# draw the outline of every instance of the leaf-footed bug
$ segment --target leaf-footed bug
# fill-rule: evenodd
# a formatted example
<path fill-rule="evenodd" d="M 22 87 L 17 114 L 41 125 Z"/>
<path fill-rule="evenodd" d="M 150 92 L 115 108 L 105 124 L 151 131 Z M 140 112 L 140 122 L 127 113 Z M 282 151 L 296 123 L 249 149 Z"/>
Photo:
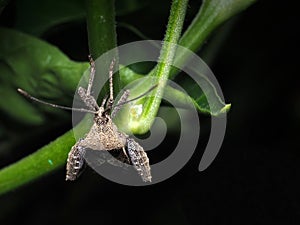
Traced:
<path fill-rule="evenodd" d="M 109 97 L 104 98 L 100 106 L 97 103 L 96 99 L 91 94 L 91 90 L 95 74 L 95 63 L 91 56 L 89 56 L 90 64 L 90 76 L 87 89 L 80 87 L 78 89 L 79 96 L 88 108 L 89 109 L 81 108 L 72 108 L 49 103 L 34 97 L 30 95 L 22 89 L 17 90 L 26 97 L 30 99 L 53 107 L 82 112 L 86 112 L 94 114 L 94 121 L 90 131 L 86 134 L 84 138 L 79 139 L 69 152 L 66 167 L 66 180 L 76 180 L 80 174 L 85 163 L 84 155 L 85 155 L 87 149 L 90 149 L 100 151 L 108 151 L 116 149 L 122 149 L 122 154 L 120 158 L 127 163 L 131 163 L 141 177 L 144 182 L 151 182 L 152 177 L 151 174 L 151 170 L 148 157 L 144 150 L 135 140 L 124 133 L 119 131 L 117 127 L 112 120 L 123 105 L 142 97 L 153 90 L 157 86 L 155 85 L 143 94 L 135 98 L 127 100 L 131 91 L 125 90 L 118 102 L 113 106 L 114 101 L 113 92 L 113 71 L 115 60 L 112 60 L 109 70 Z"/>

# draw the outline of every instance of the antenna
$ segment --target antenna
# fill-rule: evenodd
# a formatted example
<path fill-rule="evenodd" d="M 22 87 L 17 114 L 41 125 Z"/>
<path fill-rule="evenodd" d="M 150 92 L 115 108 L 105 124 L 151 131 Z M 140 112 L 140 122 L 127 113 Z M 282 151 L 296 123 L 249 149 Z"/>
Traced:
<path fill-rule="evenodd" d="M 16 90 L 24 96 L 30 99 L 31 100 L 38 102 L 42 104 L 50 106 L 56 108 L 58 108 L 66 110 L 76 111 L 81 112 L 85 112 L 95 114 L 98 112 L 90 110 L 83 108 L 74 108 L 58 105 L 50 103 L 44 101 L 34 97 L 29 94 L 25 91 L 19 88 Z"/>
<path fill-rule="evenodd" d="M 114 106 L 115 107 L 121 106 L 128 103 L 136 100 L 146 95 L 157 87 L 158 86 L 157 84 L 153 86 L 148 90 L 144 93 L 134 98 L 120 103 Z"/>

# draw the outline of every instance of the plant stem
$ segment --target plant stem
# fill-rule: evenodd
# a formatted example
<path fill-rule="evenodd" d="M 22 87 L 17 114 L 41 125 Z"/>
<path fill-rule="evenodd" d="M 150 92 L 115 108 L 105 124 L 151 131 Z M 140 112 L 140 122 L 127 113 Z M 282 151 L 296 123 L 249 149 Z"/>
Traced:
<path fill-rule="evenodd" d="M 144 108 L 142 113 L 138 120 L 133 123 L 134 127 L 131 127 L 131 131 L 135 133 L 143 133 L 147 132 L 150 128 L 153 122 L 159 108 L 165 85 L 168 79 L 172 64 L 175 56 L 176 48 L 176 44 L 178 43 L 181 33 L 185 16 L 188 0 L 174 0 L 172 3 L 169 19 L 165 36 L 162 48 L 160 54 L 159 61 L 154 74 L 155 80 L 158 84 L 157 88 L 153 90 L 153 95 L 146 100 L 144 104 Z"/>
<path fill-rule="evenodd" d="M 68 153 L 65 149 L 70 149 L 74 143 L 74 138 L 71 130 L 60 137 L 56 140 L 45 146 L 36 152 L 30 155 L 11 165 L 4 168 L 0 171 L 0 194 L 1 194 L 14 189 L 35 179 L 36 178 L 41 176 L 61 167 L 65 163 Z"/>
<path fill-rule="evenodd" d="M 180 71 L 177 69 L 171 66 L 173 61 L 176 66 L 184 65 L 188 59 L 188 51 L 176 51 L 175 55 L 176 46 L 173 45 L 179 43 L 178 44 L 195 52 L 199 50 L 213 30 L 226 20 L 251 5 L 256 0 L 204 0 L 198 13 L 193 21 L 181 38 L 179 39 L 182 28 L 184 16 L 186 11 L 187 1 L 176 1 L 174 0 L 172 4 L 167 30 L 160 56 L 158 65 L 149 73 L 150 77 L 156 77 L 155 82 L 158 82 L 158 86 L 154 91 L 152 97 L 149 97 L 144 104 L 142 115 L 129 126 L 129 129 L 134 133 L 146 133 L 150 128 L 158 111 L 166 81 L 175 77 Z"/>
<path fill-rule="evenodd" d="M 90 53 L 95 59 L 107 51 L 115 47 L 116 47 L 116 41 L 115 20 L 115 16 L 114 1 L 110 0 L 86 0 L 87 22 L 88 40 Z"/>
<path fill-rule="evenodd" d="M 87 25 L 88 37 L 89 49 L 90 53 L 94 59 L 96 59 L 103 54 L 108 51 L 116 47 L 117 45 L 116 31 L 115 20 L 115 7 L 114 2 L 116 1 L 110 0 L 86 0 Z M 120 81 L 119 76 L 114 76 L 114 86 L 115 92 L 119 92 L 119 87 Z M 105 62 L 106 65 L 101 65 L 102 68 L 109 68 L 110 62 Z M 115 58 L 118 63 L 118 57 L 116 52 Z"/>
<path fill-rule="evenodd" d="M 207 39 L 216 28 L 230 18 L 248 7 L 257 0 L 204 0 L 199 11 L 189 27 L 184 33 L 179 41 L 179 45 L 185 47 L 194 52 L 196 52 L 200 49 Z M 176 52 L 175 65 L 183 65 L 187 59 L 186 51 Z M 170 74 L 170 79 L 174 78 L 177 74 L 180 71 L 172 67 Z"/>
<path fill-rule="evenodd" d="M 68 153 L 75 142 L 73 131 L 72 129 L 66 133 L 58 138 L 54 141 L 43 147 L 37 151 L 13 164 L 10 165 L 0 170 L 0 195 L 8 191 L 12 190 L 33 180 L 39 177 L 57 169 L 66 164 L 66 161 Z M 78 134 L 83 136 L 88 130 L 87 121 L 87 117 L 74 128 Z"/>

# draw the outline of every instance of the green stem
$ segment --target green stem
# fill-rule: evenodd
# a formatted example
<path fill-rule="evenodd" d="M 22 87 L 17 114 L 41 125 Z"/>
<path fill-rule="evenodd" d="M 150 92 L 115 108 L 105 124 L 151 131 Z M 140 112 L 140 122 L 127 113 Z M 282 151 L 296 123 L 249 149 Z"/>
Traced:
<path fill-rule="evenodd" d="M 33 180 L 39 177 L 55 170 L 65 165 L 68 153 L 75 142 L 73 131 L 72 129 L 66 133 L 47 145 L 30 155 L 13 164 L 6 167 L 0 170 L 0 195 L 8 191 L 12 190 Z M 88 121 L 86 116 L 85 119 L 74 128 L 75 133 L 83 136 L 88 130 L 87 121 Z"/>
<path fill-rule="evenodd" d="M 185 47 L 194 52 L 199 51 L 202 46 L 214 30 L 221 24 L 236 14 L 245 9 L 255 2 L 257 0 L 204 0 L 199 11 L 189 27 L 184 33 L 179 41 L 179 45 Z M 188 57 L 187 51 L 176 52 L 175 65 L 184 65 Z M 174 78 L 178 74 L 179 70 L 172 68 L 170 75 L 170 79 Z"/>
<path fill-rule="evenodd" d="M 154 82 L 158 82 L 158 86 L 153 93 L 152 97 L 149 97 L 144 104 L 142 115 L 136 120 L 132 119 L 132 124 L 129 124 L 129 129 L 134 133 L 146 133 L 150 128 L 158 111 L 166 81 L 168 79 L 172 79 L 181 71 L 171 66 L 173 61 L 175 65 L 180 67 L 185 64 L 189 57 L 188 51 L 176 51 L 175 53 L 176 48 L 173 44 L 178 44 L 195 52 L 199 50 L 211 33 L 221 24 L 256 1 L 254 0 L 204 0 L 198 13 L 193 21 L 181 38 L 179 39 L 181 31 L 186 8 L 187 1 L 173 1 L 166 34 L 160 56 L 160 61 L 156 67 L 149 73 L 150 77 L 155 77 Z"/>
<path fill-rule="evenodd" d="M 104 53 L 111 49 L 116 47 L 116 41 L 115 20 L 115 16 L 114 1 L 110 0 L 86 0 L 86 9 L 87 17 L 86 19 L 87 23 L 88 39 L 90 54 L 96 59 Z"/>
<path fill-rule="evenodd" d="M 75 141 L 71 130 L 60 137 L 56 140 L 45 146 L 36 152 L 11 165 L 4 168 L 0 171 L 0 194 L 1 194 L 14 189 L 35 179 L 36 178 L 48 173 L 62 166 L 66 161 L 67 153 L 68 155 L 67 149 L 70 149 Z"/>
<path fill-rule="evenodd" d="M 172 3 L 169 19 L 165 36 L 162 48 L 160 54 L 159 61 L 154 74 L 155 80 L 158 84 L 157 88 L 153 90 L 153 95 L 146 100 L 144 104 L 144 108 L 142 113 L 138 120 L 133 122 L 133 127 L 130 128 L 132 132 L 137 133 L 143 133 L 147 132 L 150 128 L 153 122 L 159 108 L 165 85 L 168 79 L 172 64 L 175 56 L 176 48 L 176 44 L 178 43 L 181 33 L 185 16 L 188 0 L 174 0 Z"/>
<path fill-rule="evenodd" d="M 87 26 L 88 36 L 88 40 L 90 53 L 94 59 L 96 59 L 103 54 L 108 51 L 116 47 L 117 45 L 115 15 L 115 5 L 113 0 L 86 0 Z M 119 76 L 114 76 L 114 86 L 115 92 L 118 92 L 120 83 Z M 105 65 L 101 65 L 102 68 L 109 68 L 110 61 L 105 63 Z M 117 62 L 118 60 L 117 51 L 116 53 L 115 58 Z"/>

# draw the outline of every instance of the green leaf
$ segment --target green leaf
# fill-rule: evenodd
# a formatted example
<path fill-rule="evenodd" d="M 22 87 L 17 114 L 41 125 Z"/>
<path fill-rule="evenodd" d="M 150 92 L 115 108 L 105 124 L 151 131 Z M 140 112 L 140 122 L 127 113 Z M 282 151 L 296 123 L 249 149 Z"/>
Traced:
<path fill-rule="evenodd" d="M 9 0 L 0 0 L 0 14 L 1 14 L 3 10 L 6 6 L 8 4 Z"/>
<path fill-rule="evenodd" d="M 73 62 L 57 48 L 45 42 L 31 36 L 12 30 L 4 28 L 0 28 L 0 83 L 1 87 L 0 91 L 2 96 L 8 96 L 10 105 L 5 97 L 0 99 L 0 108 L 8 114 L 19 121 L 25 122 L 29 124 L 39 124 L 43 122 L 43 115 L 36 109 L 36 105 L 26 99 L 17 92 L 17 88 L 22 88 L 34 96 L 58 104 L 67 105 L 71 105 L 73 98 L 74 92 L 77 86 L 79 80 L 90 65 L 85 62 L 83 63 Z"/>
<path fill-rule="evenodd" d="M 40 36 L 46 31 L 53 27 L 58 25 L 65 24 L 76 21 L 81 21 L 83 22 L 86 16 L 85 5 L 85 0 L 55 0 L 57 1 L 49 0 L 38 1 L 34 0 L 17 0 L 16 3 L 16 28 L 27 33 L 32 34 L 36 36 Z M 116 14 L 120 16 L 121 15 L 125 15 L 131 13 L 144 7 L 149 3 L 149 1 L 131 0 L 120 0 L 116 2 Z M 104 9 L 107 5 L 103 4 L 99 6 Z"/>
<path fill-rule="evenodd" d="M 175 102 L 177 107 L 189 107 L 192 103 L 199 113 L 209 114 L 213 116 L 218 116 L 229 111 L 231 104 L 225 104 L 218 94 L 213 84 L 204 76 L 200 76 L 201 86 L 205 89 L 203 90 L 193 81 L 187 79 L 182 81 L 180 84 L 184 89 L 188 93 L 184 93 L 169 86 L 166 90 L 166 97 L 171 99 Z M 210 99 L 210 102 L 207 100 Z"/>
<path fill-rule="evenodd" d="M 118 0 L 115 2 L 116 6 L 116 14 L 119 16 L 127 15 L 128 14 L 134 12 L 143 8 L 152 2 L 149 0 L 142 0 L 144 1 L 138 0 Z"/>
<path fill-rule="evenodd" d="M 130 31 L 135 34 L 135 35 L 141 39 L 146 40 L 151 40 L 151 38 L 147 36 L 137 28 L 134 26 L 130 24 L 122 22 L 118 22 L 117 26 L 120 27 L 122 27 Z M 157 45 L 156 45 L 158 49 L 161 46 Z"/>
<path fill-rule="evenodd" d="M 224 22 L 236 14 L 245 9 L 250 5 L 254 3 L 257 0 L 204 0 L 201 8 L 191 24 L 182 37 L 180 41 L 180 45 L 187 47 L 191 50 L 195 52 L 199 49 L 207 38 L 217 26 Z"/>
<path fill-rule="evenodd" d="M 57 1 L 49 0 L 38 1 L 34 0 L 17 0 L 16 3 L 16 11 L 17 9 L 16 18 L 16 28 L 25 32 L 38 36 L 42 35 L 46 31 L 50 28 L 57 25 L 70 22 L 81 20 L 85 18 L 84 4 L 84 0 L 61 0 Z"/>
<path fill-rule="evenodd" d="M 238 13 L 242 11 L 248 7 L 257 0 L 204 0 L 199 11 L 192 22 L 184 33 L 180 39 L 179 44 L 180 45 L 191 50 L 191 51 L 195 52 L 199 51 L 202 46 L 208 38 L 213 32 L 217 27 Z M 185 55 L 189 52 L 176 52 L 175 65 L 184 65 L 189 55 Z M 173 78 L 178 74 L 179 70 L 172 68 L 169 79 Z"/>
<path fill-rule="evenodd" d="M 198 85 L 194 82 L 186 79 L 180 82 L 180 86 L 186 90 L 187 94 L 168 85 L 165 87 L 164 96 L 163 98 L 170 99 L 175 107 L 184 108 L 188 108 L 194 106 L 200 113 L 209 114 L 213 116 L 218 116 L 223 113 L 227 112 L 231 106 L 230 104 L 225 104 L 221 99 L 212 83 L 205 77 L 201 75 L 200 79 L 202 84 L 205 88 L 205 90 L 209 90 L 209 92 L 205 94 Z M 122 86 L 128 85 L 134 81 L 145 77 L 145 76 L 134 72 L 134 71 L 127 67 L 121 67 L 120 72 L 120 77 L 122 82 Z M 139 87 L 139 89 L 146 90 L 150 88 L 152 84 L 148 84 L 148 86 Z M 211 106 L 206 99 L 208 98 L 213 100 Z M 140 91 L 138 91 L 136 95 L 140 94 Z M 132 98 L 136 96 L 131 96 Z"/>

